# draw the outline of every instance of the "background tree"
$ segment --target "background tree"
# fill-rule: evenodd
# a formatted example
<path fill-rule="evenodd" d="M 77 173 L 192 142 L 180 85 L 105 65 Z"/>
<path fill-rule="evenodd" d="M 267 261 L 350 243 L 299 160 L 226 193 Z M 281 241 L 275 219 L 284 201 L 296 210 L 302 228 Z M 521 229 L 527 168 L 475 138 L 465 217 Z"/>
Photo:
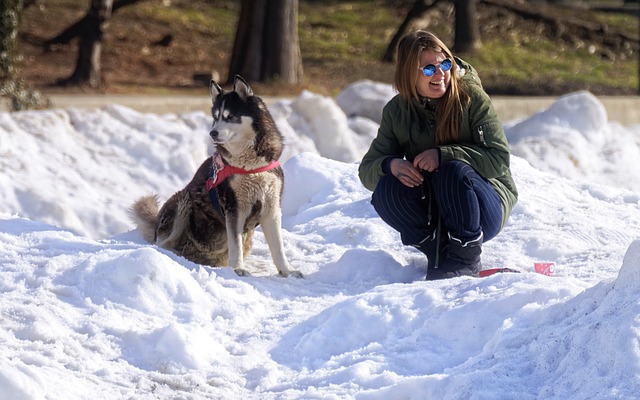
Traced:
<path fill-rule="evenodd" d="M 85 16 L 54 37 L 46 41 L 43 45 L 48 49 L 57 44 L 66 44 L 76 37 L 80 37 L 80 41 L 76 66 L 73 74 L 69 77 L 58 81 L 58 85 L 86 85 L 95 88 L 101 87 L 101 49 L 105 25 L 114 12 L 123 7 L 137 3 L 145 0 L 91 0 L 90 9 Z"/>
<path fill-rule="evenodd" d="M 462 53 L 476 51 L 482 47 L 479 28 L 477 21 L 477 15 L 476 0 L 447 0 L 454 3 L 455 11 L 455 42 L 453 48 L 456 52 Z M 387 62 L 394 62 L 396 58 L 396 52 L 398 43 L 400 39 L 417 25 L 420 20 L 424 19 L 426 14 L 443 0 L 416 0 L 411 8 L 389 44 L 386 51 L 381 60 Z"/>
<path fill-rule="evenodd" d="M 46 105 L 47 101 L 39 93 L 27 88 L 23 81 L 18 77 L 17 59 L 18 55 L 18 31 L 20 18 L 26 2 L 23 0 L 2 0 L 0 3 L 0 97 L 7 97 L 10 101 L 11 110 L 15 111 L 30 108 L 37 108 Z"/>
<path fill-rule="evenodd" d="M 463 53 L 469 53 L 474 52 L 482 47 L 477 15 L 476 0 L 455 0 L 455 42 L 453 48 L 456 52 Z"/>
<path fill-rule="evenodd" d="M 17 41 L 19 23 L 24 4 L 24 0 L 3 0 L 0 4 L 0 82 L 4 91 L 11 81 L 15 81 L 16 73 Z"/>
<path fill-rule="evenodd" d="M 87 21 L 83 34 L 80 36 L 79 51 L 75 69 L 73 73 L 70 77 L 58 82 L 61 85 L 87 85 L 94 88 L 101 87 L 101 65 L 100 61 L 104 27 L 112 12 L 113 0 L 91 0 L 90 8 L 86 17 Z"/>
<path fill-rule="evenodd" d="M 230 83 L 237 73 L 248 81 L 267 82 L 276 80 L 288 84 L 297 84 L 301 82 L 303 76 L 302 59 L 299 44 L 297 22 L 298 24 L 298 0 L 242 0 L 241 9 L 229 69 L 228 79 Z"/>
<path fill-rule="evenodd" d="M 58 44 L 69 44 L 74 38 L 79 37 L 92 28 L 89 26 L 96 22 L 91 15 L 90 11 L 85 16 L 66 28 L 60 33 L 54 37 L 45 41 L 44 45 L 47 50 Z M 111 15 L 115 14 L 120 8 L 140 2 L 145 0 L 114 0 L 112 6 Z"/>
<path fill-rule="evenodd" d="M 441 0 L 416 0 L 408 12 L 400 26 L 396 32 L 388 46 L 386 51 L 381 60 L 385 62 L 395 62 L 396 56 L 396 52 L 400 39 L 413 29 L 417 22 L 423 18 L 429 10 L 436 6 Z"/>

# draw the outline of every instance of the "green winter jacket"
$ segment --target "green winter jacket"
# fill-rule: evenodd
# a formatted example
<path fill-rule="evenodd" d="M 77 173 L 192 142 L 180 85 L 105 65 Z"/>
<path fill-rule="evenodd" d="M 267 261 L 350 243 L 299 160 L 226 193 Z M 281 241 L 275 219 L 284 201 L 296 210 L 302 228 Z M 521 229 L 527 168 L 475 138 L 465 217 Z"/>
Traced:
<path fill-rule="evenodd" d="M 460 67 L 463 81 L 466 82 L 471 101 L 464 111 L 460 131 L 459 143 L 439 146 L 442 164 L 452 160 L 460 160 L 470 165 L 493 185 L 502 202 L 502 226 L 504 226 L 517 200 L 517 190 L 510 171 L 510 152 L 506 136 L 489 97 L 483 89 L 475 69 L 457 57 L 456 62 Z M 435 148 L 435 105 L 437 100 L 430 99 L 424 108 L 416 98 L 408 102 L 398 94 L 385 105 L 380 126 L 376 137 L 371 144 L 359 167 L 359 178 L 365 187 L 373 192 L 379 180 L 384 174 L 382 166 L 387 157 L 398 157 L 413 162 L 415 156 L 428 149 Z"/>

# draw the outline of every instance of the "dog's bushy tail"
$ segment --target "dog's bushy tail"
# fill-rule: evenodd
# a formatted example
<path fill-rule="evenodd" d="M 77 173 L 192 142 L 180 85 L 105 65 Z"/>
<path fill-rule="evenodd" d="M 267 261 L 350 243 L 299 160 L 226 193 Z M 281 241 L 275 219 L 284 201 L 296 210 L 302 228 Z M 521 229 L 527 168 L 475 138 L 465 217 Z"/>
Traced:
<path fill-rule="evenodd" d="M 140 198 L 133 204 L 130 210 L 130 215 L 134 222 L 138 227 L 144 239 L 150 243 L 155 243 L 156 239 L 156 233 L 155 235 L 156 226 L 159 210 L 158 204 L 160 203 L 157 195 L 149 195 Z"/>

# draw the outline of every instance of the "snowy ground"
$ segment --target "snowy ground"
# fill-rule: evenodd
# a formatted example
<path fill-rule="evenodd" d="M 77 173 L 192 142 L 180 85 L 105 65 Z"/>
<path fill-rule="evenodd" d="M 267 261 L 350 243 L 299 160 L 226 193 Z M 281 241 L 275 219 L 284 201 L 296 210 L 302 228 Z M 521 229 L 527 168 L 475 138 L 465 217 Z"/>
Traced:
<path fill-rule="evenodd" d="M 528 119 L 504 123 L 513 150 L 512 169 L 521 197 L 504 232 L 484 246 L 484 267 L 516 267 L 524 273 L 424 282 L 426 261 L 420 253 L 399 243 L 399 236 L 378 218 L 369 203 L 370 193 L 357 181 L 357 163 L 376 131 L 382 106 L 393 94 L 388 86 L 362 81 L 344 90 L 336 100 L 309 93 L 269 106 L 289 145 L 282 159 L 287 180 L 282 211 L 285 246 L 290 263 L 307 275 L 303 280 L 276 277 L 263 234 L 258 230 L 248 266 L 255 276 L 239 278 L 228 268 L 214 269 L 197 265 L 144 242 L 127 217 L 127 209 L 137 197 L 156 192 L 164 199 L 183 186 L 211 149 L 208 138 L 209 116 L 202 113 L 179 115 L 142 114 L 118 105 L 87 111 L 69 109 L 0 114 L 0 399 L 637 399 L 640 386 L 640 140 L 640 126 L 624 126 L 609 120 L 599 100 L 587 92 L 570 94 Z M 533 274 L 533 262 L 556 262 L 556 276 Z"/>

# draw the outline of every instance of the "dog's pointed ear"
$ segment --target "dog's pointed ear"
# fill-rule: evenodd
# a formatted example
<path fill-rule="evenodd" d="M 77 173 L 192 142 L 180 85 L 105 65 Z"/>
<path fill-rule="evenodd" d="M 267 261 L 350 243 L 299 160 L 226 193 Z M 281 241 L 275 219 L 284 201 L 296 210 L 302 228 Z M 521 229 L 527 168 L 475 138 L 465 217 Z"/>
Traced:
<path fill-rule="evenodd" d="M 224 93 L 224 91 L 214 80 L 210 80 L 210 91 L 212 99 L 213 100 L 215 101 L 216 97 Z"/>
<path fill-rule="evenodd" d="M 253 92 L 248 83 L 239 75 L 235 75 L 234 80 L 234 90 L 245 102 L 248 97 L 253 96 Z"/>

